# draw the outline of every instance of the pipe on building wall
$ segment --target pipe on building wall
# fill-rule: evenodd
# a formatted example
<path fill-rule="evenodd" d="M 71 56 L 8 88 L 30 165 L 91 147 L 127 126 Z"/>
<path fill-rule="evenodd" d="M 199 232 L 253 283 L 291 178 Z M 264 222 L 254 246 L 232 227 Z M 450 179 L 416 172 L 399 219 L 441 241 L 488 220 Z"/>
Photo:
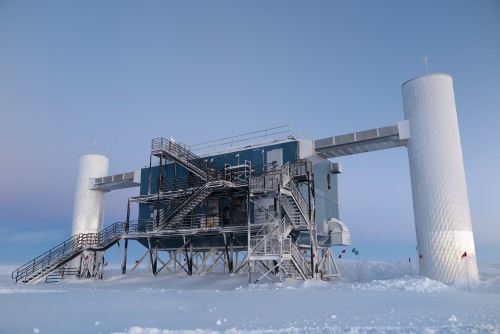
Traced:
<path fill-rule="evenodd" d="M 463 162 L 452 77 L 444 74 L 432 74 L 410 80 L 402 85 L 402 92 L 405 118 L 409 120 L 410 137 L 408 141 L 408 150 L 413 200 L 414 214 L 421 275 L 446 283 L 478 278 L 477 264 Z"/>

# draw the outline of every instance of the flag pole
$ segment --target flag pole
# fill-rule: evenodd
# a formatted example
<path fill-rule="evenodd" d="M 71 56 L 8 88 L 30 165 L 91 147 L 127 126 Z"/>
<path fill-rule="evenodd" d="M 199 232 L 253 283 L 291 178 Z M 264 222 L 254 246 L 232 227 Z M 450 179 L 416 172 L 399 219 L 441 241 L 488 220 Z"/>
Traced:
<path fill-rule="evenodd" d="M 469 293 L 471 291 L 470 288 L 469 278 L 468 267 L 468 256 L 464 257 L 466 258 L 466 265 L 467 279 Z"/>
<path fill-rule="evenodd" d="M 416 256 L 415 260 L 416 268 L 416 274 L 418 274 L 419 270 L 419 265 L 420 265 L 418 253 L 418 246 L 415 247 Z"/>
<path fill-rule="evenodd" d="M 359 281 L 361 284 L 362 279 L 362 275 L 361 266 L 360 260 L 359 251 L 356 251 L 356 255 L 358 259 L 358 269 Z"/>
<path fill-rule="evenodd" d="M 360 267 L 359 263 L 359 259 L 357 255 L 356 258 L 356 262 L 358 274 L 358 281 L 361 282 Z"/>

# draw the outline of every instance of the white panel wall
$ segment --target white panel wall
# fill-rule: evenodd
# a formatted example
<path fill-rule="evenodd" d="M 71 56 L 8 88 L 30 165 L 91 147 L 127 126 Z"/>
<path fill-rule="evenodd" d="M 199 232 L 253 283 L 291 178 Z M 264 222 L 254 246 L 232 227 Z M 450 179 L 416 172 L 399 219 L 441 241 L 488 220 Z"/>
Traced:
<path fill-rule="evenodd" d="M 89 179 L 92 178 L 107 176 L 108 172 L 109 162 L 108 158 L 104 156 L 87 154 L 80 156 L 79 167 L 75 197 L 73 216 L 72 235 L 80 233 L 96 233 L 102 230 L 103 224 L 104 202 L 104 192 L 95 190 L 89 190 Z"/>
<path fill-rule="evenodd" d="M 478 279 L 478 274 L 463 162 L 452 78 L 443 74 L 433 74 L 411 80 L 402 85 L 402 91 L 405 117 L 409 122 L 411 136 L 408 142 L 408 149 L 418 250 L 421 255 L 420 264 L 421 275 L 447 283 L 467 279 L 467 270 L 471 279 Z M 462 258 L 463 252 L 467 252 L 467 258 Z"/>

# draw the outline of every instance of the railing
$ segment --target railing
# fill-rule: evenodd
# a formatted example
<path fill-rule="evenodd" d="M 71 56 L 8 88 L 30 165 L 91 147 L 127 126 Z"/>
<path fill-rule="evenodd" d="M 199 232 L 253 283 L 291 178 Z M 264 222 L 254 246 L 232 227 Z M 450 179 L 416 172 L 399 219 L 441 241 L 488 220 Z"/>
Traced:
<path fill-rule="evenodd" d="M 292 250 L 292 244 L 293 244 L 291 239 L 290 236 L 286 236 L 288 237 L 283 238 L 282 249 L 283 254 L 291 254 Z"/>
<path fill-rule="evenodd" d="M 11 277 L 16 280 L 16 283 L 21 280 L 25 282 L 29 281 L 39 276 L 52 271 L 86 249 L 99 250 L 106 248 L 121 238 L 130 227 L 130 224 L 124 223 L 114 223 L 98 233 L 89 233 L 85 234 L 81 233 L 70 238 L 17 269 L 12 272 Z"/>
<path fill-rule="evenodd" d="M 151 143 L 151 151 L 153 154 L 164 153 L 173 159 L 183 164 L 187 168 L 205 180 L 211 180 L 220 179 L 220 173 L 218 173 L 217 168 L 210 165 L 206 159 L 201 158 L 192 152 L 190 150 L 188 146 L 174 142 L 173 140 L 168 140 L 164 138 L 154 138 Z"/>
<path fill-rule="evenodd" d="M 309 205 L 306 201 L 297 187 L 294 182 L 290 182 L 289 184 L 289 188 L 292 194 L 292 196 L 303 216 L 305 220 L 309 223 Z"/>
<path fill-rule="evenodd" d="M 45 277 L 45 283 L 53 283 L 58 282 L 68 276 L 76 276 L 80 273 L 79 272 L 78 268 L 72 268 L 60 267 Z"/>
<path fill-rule="evenodd" d="M 280 171 L 272 171 L 257 177 L 253 177 L 249 179 L 249 187 L 251 192 L 270 192 L 279 190 L 280 181 L 279 179 Z"/>
<path fill-rule="evenodd" d="M 293 228 L 293 224 L 291 220 L 288 216 L 284 216 L 286 217 L 283 217 L 280 223 L 281 224 L 282 232 L 283 235 L 286 236 L 290 233 Z"/>
<path fill-rule="evenodd" d="M 274 139 L 281 139 L 285 138 L 294 139 L 311 139 L 299 130 L 289 125 L 285 125 L 283 126 L 273 127 L 258 131 L 237 135 L 220 139 L 208 141 L 190 146 L 191 150 L 198 153 L 214 150 L 218 150 L 233 147 Z"/>
<path fill-rule="evenodd" d="M 289 183 L 291 182 L 293 183 L 292 177 L 290 174 L 290 164 L 288 163 L 284 165 L 283 165 L 281 170 L 280 177 L 280 182 L 282 187 L 287 188 Z"/>
<path fill-rule="evenodd" d="M 264 236 L 255 237 L 250 240 L 251 254 L 254 255 L 280 255 L 281 253 L 280 248 L 279 237 L 275 235 L 268 235 Z"/>
<path fill-rule="evenodd" d="M 161 192 L 165 192 L 184 191 L 190 188 L 200 187 L 206 184 L 206 181 L 201 180 L 196 177 L 192 177 L 186 176 L 188 177 L 180 177 L 168 179 L 163 180 L 161 186 Z"/>
<path fill-rule="evenodd" d="M 310 262 L 305 259 L 303 255 L 295 244 L 291 244 L 291 251 L 292 257 L 297 264 L 304 275 L 308 276 L 312 276 Z"/>
<path fill-rule="evenodd" d="M 311 172 L 312 170 L 312 164 L 309 160 L 303 159 L 303 160 L 292 162 L 287 163 L 289 166 L 289 172 L 292 177 L 299 176 L 303 176 L 307 175 L 307 172 Z"/>
<path fill-rule="evenodd" d="M 238 211 L 232 213 L 226 217 L 217 215 L 197 214 L 189 214 L 184 216 L 173 224 L 167 224 L 163 226 L 162 231 L 179 230 L 190 230 L 194 229 L 199 230 L 208 230 L 221 227 L 226 228 L 245 226 L 247 222 L 246 215 L 246 211 Z"/>
<path fill-rule="evenodd" d="M 175 208 L 173 212 L 170 214 L 168 218 L 163 221 L 160 221 L 160 225 L 158 226 L 158 230 L 165 228 L 169 224 L 175 224 L 179 222 L 179 219 L 182 219 L 182 216 L 186 214 L 207 197 L 212 191 L 212 190 L 204 186 L 194 191 L 192 195 Z"/>

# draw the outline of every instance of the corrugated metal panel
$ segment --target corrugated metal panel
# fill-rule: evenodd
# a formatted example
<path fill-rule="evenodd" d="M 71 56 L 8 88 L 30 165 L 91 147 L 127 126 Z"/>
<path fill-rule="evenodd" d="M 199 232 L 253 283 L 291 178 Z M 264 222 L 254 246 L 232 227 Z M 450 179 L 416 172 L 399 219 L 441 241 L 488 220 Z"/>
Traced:
<path fill-rule="evenodd" d="M 478 275 L 465 178 L 452 79 L 449 75 L 435 74 L 408 81 L 402 87 L 402 91 L 405 117 L 409 120 L 411 137 L 408 142 L 408 148 L 418 248 L 421 255 L 420 268 L 422 275 L 447 283 L 467 279 L 466 262 L 468 266 L 468 273 L 471 278 L 478 278 Z M 467 261 L 460 257 L 465 251 L 468 256 Z"/>

